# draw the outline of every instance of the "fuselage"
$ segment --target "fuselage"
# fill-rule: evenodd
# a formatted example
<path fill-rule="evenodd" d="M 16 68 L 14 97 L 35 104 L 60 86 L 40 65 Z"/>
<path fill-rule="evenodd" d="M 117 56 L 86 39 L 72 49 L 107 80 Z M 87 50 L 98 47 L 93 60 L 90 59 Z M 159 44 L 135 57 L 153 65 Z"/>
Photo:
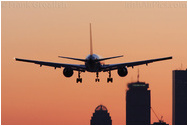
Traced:
<path fill-rule="evenodd" d="M 85 67 L 86 65 L 86 70 L 89 72 L 101 72 L 101 67 L 102 63 L 101 65 L 100 61 L 96 61 L 97 59 L 101 59 L 100 58 L 98 55 L 94 54 L 90 55 L 89 54 L 86 58 Z"/>

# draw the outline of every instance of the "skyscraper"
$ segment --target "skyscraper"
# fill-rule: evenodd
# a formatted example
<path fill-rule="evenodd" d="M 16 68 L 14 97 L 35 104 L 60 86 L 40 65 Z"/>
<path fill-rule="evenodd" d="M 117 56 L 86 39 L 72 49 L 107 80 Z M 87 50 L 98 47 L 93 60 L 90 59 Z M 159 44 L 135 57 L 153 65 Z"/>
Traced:
<path fill-rule="evenodd" d="M 173 109 L 172 112 L 172 121 L 173 119 L 172 124 L 175 125 L 187 125 L 187 70 L 174 70 L 173 73 L 173 85 L 172 94 L 173 92 L 172 97 L 173 97 L 172 100 L 173 101 L 172 108 Z"/>
<path fill-rule="evenodd" d="M 126 93 L 126 124 L 129 125 L 150 125 L 150 90 L 148 90 L 149 86 L 149 84 L 147 84 L 144 82 L 138 82 L 140 81 L 133 83 L 129 83 L 128 86 L 129 90 Z"/>
<path fill-rule="evenodd" d="M 109 113 L 108 112 L 107 108 L 105 106 L 101 105 L 100 105 L 96 107 L 95 112 L 91 118 L 90 123 L 92 125 L 112 125 L 112 121 Z"/>

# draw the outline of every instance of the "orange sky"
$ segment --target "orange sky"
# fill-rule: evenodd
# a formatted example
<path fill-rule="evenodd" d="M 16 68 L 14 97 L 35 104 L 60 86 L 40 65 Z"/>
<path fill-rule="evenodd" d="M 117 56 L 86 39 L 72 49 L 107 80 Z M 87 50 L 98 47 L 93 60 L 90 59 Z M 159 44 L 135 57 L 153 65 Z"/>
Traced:
<path fill-rule="evenodd" d="M 151 96 L 151 105 L 160 118 L 161 114 L 167 123 L 172 124 L 172 70 L 180 68 L 182 63 L 183 70 L 187 68 L 187 13 L 186 2 L 111 2 L 29 2 L 8 2 L 2 2 L 1 32 L 2 40 L 1 46 L 2 56 L 1 111 L 1 124 L 90 124 L 90 120 L 95 108 L 100 104 L 105 105 L 110 113 L 113 124 L 125 124 L 125 92 L 127 83 L 137 80 L 137 72 L 139 67 L 140 73 L 140 80 L 150 84 Z M 102 82 L 94 83 L 95 73 L 82 73 L 83 84 L 76 84 L 77 72 L 74 72 L 73 78 L 65 78 L 62 73 L 63 68 L 54 70 L 54 68 L 48 67 L 39 67 L 39 65 L 13 61 L 13 57 L 68 63 L 76 63 L 81 64 L 81 62 L 64 59 L 59 59 L 57 55 L 85 58 L 89 53 L 89 22 L 92 22 L 94 53 L 98 54 L 104 57 L 120 55 L 124 55 L 123 58 L 105 61 L 108 63 L 116 63 L 134 61 L 169 56 L 173 56 L 173 60 L 165 61 L 160 62 L 128 69 L 129 74 L 123 78 L 118 76 L 117 71 L 111 72 L 115 82 L 109 85 L 106 81 L 108 76 L 107 72 L 98 74 Z M 158 120 L 151 111 L 151 122 Z"/>

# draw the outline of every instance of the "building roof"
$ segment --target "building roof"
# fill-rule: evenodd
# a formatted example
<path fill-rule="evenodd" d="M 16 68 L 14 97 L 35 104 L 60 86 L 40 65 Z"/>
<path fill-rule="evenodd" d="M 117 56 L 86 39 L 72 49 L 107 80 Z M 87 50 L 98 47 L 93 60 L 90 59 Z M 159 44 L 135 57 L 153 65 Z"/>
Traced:
<path fill-rule="evenodd" d="M 145 83 L 146 82 L 141 82 L 137 81 L 137 82 L 128 83 L 127 86 L 129 89 L 135 89 L 140 88 L 138 89 L 142 88 L 145 89 L 149 88 L 149 84 Z"/>
<path fill-rule="evenodd" d="M 95 110 L 96 111 L 107 111 L 107 109 L 104 105 L 100 104 L 102 105 L 97 106 Z"/>

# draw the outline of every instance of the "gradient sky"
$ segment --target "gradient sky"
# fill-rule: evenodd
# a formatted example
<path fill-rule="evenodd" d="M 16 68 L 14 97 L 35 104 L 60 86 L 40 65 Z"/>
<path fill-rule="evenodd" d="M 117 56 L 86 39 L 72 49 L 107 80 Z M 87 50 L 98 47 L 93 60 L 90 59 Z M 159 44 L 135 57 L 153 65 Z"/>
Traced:
<path fill-rule="evenodd" d="M 139 67 L 140 75 L 140 81 L 144 81 L 149 84 L 151 92 L 151 105 L 159 117 L 162 116 L 167 123 L 172 124 L 172 70 L 177 69 L 187 69 L 187 2 L 123 2 L 62 2 L 13 2 L 7 1 L 2 3 L 1 16 L 2 56 L 1 72 L 2 77 L 1 86 L 1 124 L 90 124 L 91 117 L 96 107 L 100 104 L 105 105 L 110 113 L 113 124 L 125 124 L 125 92 L 127 88 L 127 83 L 137 81 L 137 72 Z M 92 22 L 93 36 L 93 52 L 104 57 L 120 55 L 124 55 L 123 58 L 109 60 L 105 63 L 117 63 L 135 61 L 168 56 L 173 56 L 173 60 L 159 62 L 128 69 L 129 74 L 123 78 L 118 76 L 117 71 L 111 72 L 114 79 L 114 83 L 108 85 L 107 80 L 108 74 L 103 72 L 99 74 L 101 81 L 100 83 L 95 83 L 95 74 L 86 72 L 80 75 L 83 79 L 83 83 L 76 84 L 77 72 L 70 78 L 65 78 L 62 73 L 63 68 L 54 70 L 52 67 L 41 67 L 38 65 L 14 61 L 13 57 L 68 63 L 83 64 L 81 62 L 58 58 L 57 55 L 85 58 L 89 53 L 89 23 Z M 151 123 L 158 120 L 151 111 Z"/>

